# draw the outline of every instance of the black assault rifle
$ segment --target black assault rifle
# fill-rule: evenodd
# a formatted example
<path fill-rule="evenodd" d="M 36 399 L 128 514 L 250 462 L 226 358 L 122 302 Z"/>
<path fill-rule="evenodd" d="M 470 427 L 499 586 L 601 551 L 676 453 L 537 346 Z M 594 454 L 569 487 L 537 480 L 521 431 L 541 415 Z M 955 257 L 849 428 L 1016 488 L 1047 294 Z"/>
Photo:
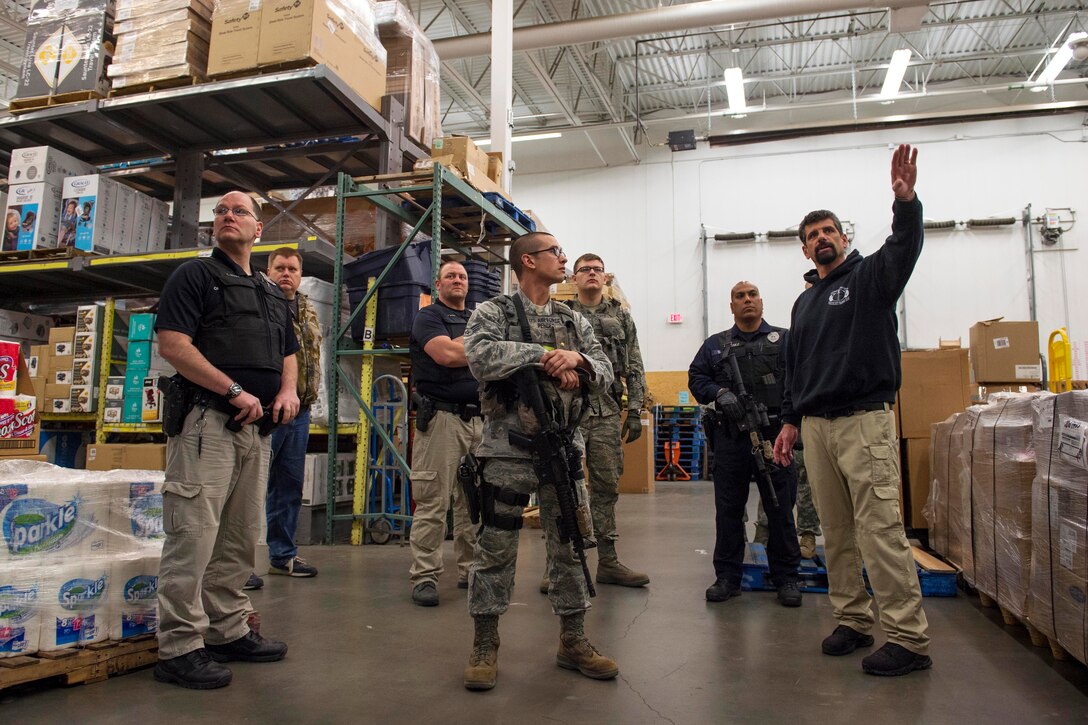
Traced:
<path fill-rule="evenodd" d="M 511 376 L 516 385 L 519 399 L 531 409 L 541 429 L 536 435 L 530 437 L 514 431 L 508 433 L 509 443 L 531 452 L 534 471 L 540 484 L 554 487 L 558 502 L 559 514 L 556 521 L 561 544 L 570 543 L 580 563 L 590 597 L 595 597 L 596 593 L 587 563 L 585 550 L 596 545 L 591 541 L 587 541 L 579 525 L 577 482 L 583 479 L 582 455 L 574 444 L 572 432 L 560 428 L 546 406 L 540 376 L 534 367 L 525 367 Z"/>
<path fill-rule="evenodd" d="M 732 374 L 733 390 L 744 411 L 744 418 L 735 422 L 740 432 L 749 436 L 752 444 L 752 455 L 757 471 L 757 487 L 765 501 L 769 499 L 775 509 L 779 508 L 779 503 L 771 476 L 769 462 L 773 460 L 773 445 L 762 436 L 762 428 L 770 426 L 766 405 L 760 402 L 746 389 L 740 371 L 735 352 L 729 347 L 728 356 Z"/>

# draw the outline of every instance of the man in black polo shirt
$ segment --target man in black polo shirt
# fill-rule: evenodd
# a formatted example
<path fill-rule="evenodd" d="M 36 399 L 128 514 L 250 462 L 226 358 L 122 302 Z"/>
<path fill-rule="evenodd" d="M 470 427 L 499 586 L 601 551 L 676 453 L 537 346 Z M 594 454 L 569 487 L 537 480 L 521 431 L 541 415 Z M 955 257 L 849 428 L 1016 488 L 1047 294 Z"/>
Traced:
<path fill-rule="evenodd" d="M 443 569 L 442 543 L 445 538 L 446 518 L 451 491 L 454 497 L 454 545 L 458 570 L 458 587 L 467 588 L 468 567 L 472 563 L 475 538 L 461 486 L 457 484 L 456 473 L 460 458 L 475 449 L 482 437 L 478 384 L 467 367 L 463 337 L 470 312 L 464 308 L 468 289 L 468 277 L 465 269 L 459 262 L 446 262 L 441 266 L 435 285 L 439 301 L 420 310 L 414 322 L 410 340 L 410 351 L 415 388 L 416 430 L 413 444 L 411 478 L 413 499 L 415 503 L 410 540 L 413 558 L 410 570 L 413 602 L 421 606 L 439 605 L 437 580 Z"/>
<path fill-rule="evenodd" d="M 253 568 L 270 453 L 269 439 L 256 423 L 268 413 L 276 423 L 289 423 L 298 412 L 295 353 L 298 347 L 285 298 L 279 287 L 250 265 L 251 250 L 262 229 L 256 205 L 248 195 L 234 190 L 221 198 L 213 211 L 216 246 L 209 257 L 186 262 L 171 275 L 162 293 L 156 325 L 161 355 L 179 371 L 174 380 L 190 408 L 168 442 L 163 501 L 165 540 L 158 579 L 159 625 L 159 658 L 154 679 L 194 689 L 211 689 L 228 685 L 233 674 L 220 661 L 278 661 L 285 656 L 287 644 L 263 639 L 247 627 L 246 614 L 253 608 L 242 588 Z M 169 406 L 165 418 L 173 419 Z"/>

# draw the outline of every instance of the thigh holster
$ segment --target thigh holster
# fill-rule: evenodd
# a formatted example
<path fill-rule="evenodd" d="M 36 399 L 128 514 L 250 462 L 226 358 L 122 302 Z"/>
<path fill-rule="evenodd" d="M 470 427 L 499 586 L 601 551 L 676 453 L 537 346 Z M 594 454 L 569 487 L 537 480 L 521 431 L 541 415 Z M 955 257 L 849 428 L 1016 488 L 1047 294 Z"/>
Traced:
<path fill-rule="evenodd" d="M 528 505 L 530 500 L 529 494 L 518 493 L 508 488 L 493 485 L 481 477 L 480 493 L 481 497 L 481 519 L 483 525 L 505 530 L 520 530 L 524 523 L 521 514 L 500 514 L 495 512 L 495 501 L 511 506 L 524 507 Z"/>

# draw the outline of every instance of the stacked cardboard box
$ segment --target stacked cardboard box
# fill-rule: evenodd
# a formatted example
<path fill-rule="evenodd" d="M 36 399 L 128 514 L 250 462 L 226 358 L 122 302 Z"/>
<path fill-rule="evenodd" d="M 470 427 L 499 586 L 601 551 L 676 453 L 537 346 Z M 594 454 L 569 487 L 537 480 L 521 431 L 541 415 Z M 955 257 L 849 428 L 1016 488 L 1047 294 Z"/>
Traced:
<path fill-rule="evenodd" d="M 1004 321 L 1000 318 L 976 323 L 970 330 L 970 347 L 972 380 L 975 384 L 986 387 L 990 393 L 1006 390 L 1015 390 L 1026 385 L 1034 386 L 1042 380 L 1042 369 L 1039 350 L 1039 329 L 1037 321 Z"/>
<path fill-rule="evenodd" d="M 165 470 L 166 444 L 144 444 L 92 444 L 87 447 L 86 462 L 86 469 L 102 471 L 120 469 Z"/>
<path fill-rule="evenodd" d="M 114 59 L 108 70 L 114 89 L 188 77 L 204 80 L 207 69 L 212 10 L 211 0 L 117 0 L 115 29 L 117 45 Z"/>
<path fill-rule="evenodd" d="M 44 367 L 40 351 L 38 365 L 39 371 L 44 371 L 43 402 L 42 411 L 49 413 L 71 413 L 72 387 L 74 364 L 75 327 L 54 327 L 49 334 L 49 342 L 44 351 Z"/>
<path fill-rule="evenodd" d="M 398 0 L 381 0 L 375 4 L 375 16 L 379 37 L 388 54 L 387 62 L 386 93 L 398 99 L 405 109 L 405 131 L 409 137 L 429 148 L 435 139 L 441 137 L 440 62 L 432 44 L 407 7 Z"/>
<path fill-rule="evenodd" d="M 925 512 L 929 527 L 929 542 L 931 547 L 949 561 L 958 565 L 962 560 L 962 542 L 959 537 L 959 531 L 953 532 L 951 521 L 961 510 L 960 488 L 958 484 L 961 462 L 961 451 L 964 429 L 971 419 L 964 413 L 955 413 L 944 421 L 932 426 L 930 474 L 930 496 Z"/>
<path fill-rule="evenodd" d="M 92 95 L 105 96 L 108 90 L 106 72 L 113 43 L 114 0 L 71 0 L 65 1 L 39 0 L 33 4 L 28 20 L 16 99 L 39 98 L 84 91 Z"/>
<path fill-rule="evenodd" d="M 1030 623 L 1082 663 L 1088 662 L 1088 522 L 1088 390 L 1038 398 L 1033 405 L 1033 439 L 1036 463 L 1036 472 L 1032 492 L 1032 554 Z"/>
<path fill-rule="evenodd" d="M 101 303 L 78 307 L 73 347 L 71 403 L 70 408 L 71 412 L 93 412 L 97 409 L 98 387 L 98 373 L 101 360 L 101 346 L 104 312 L 104 307 Z"/>
<path fill-rule="evenodd" d="M 377 207 L 361 197 L 345 198 L 344 237 L 344 249 L 347 254 L 359 256 L 375 249 L 376 222 L 380 213 Z M 290 207 L 292 214 L 322 232 L 330 239 L 336 239 L 336 225 L 337 203 L 335 197 L 307 198 L 296 202 L 284 200 L 283 204 Z M 313 236 L 313 232 L 287 216 L 280 216 L 274 223 L 268 224 L 279 215 L 279 210 L 271 204 L 264 204 L 261 209 L 261 220 L 265 225 L 261 238 L 262 242 L 297 241 Z M 400 240 L 404 242 L 412 228 L 400 221 Z M 386 213 L 386 218 L 392 220 Z"/>
<path fill-rule="evenodd" d="M 931 476 L 930 467 L 932 426 L 946 419 L 949 415 L 965 410 L 970 403 L 972 392 L 968 364 L 968 351 L 964 349 L 938 349 L 934 350 L 911 350 L 902 352 L 902 380 L 897 407 L 899 435 L 902 440 L 903 486 L 904 521 L 913 528 L 927 528 L 927 521 L 922 510 L 929 498 Z"/>
<path fill-rule="evenodd" d="M 111 179 L 97 174 L 65 177 L 63 185 L 63 197 L 55 247 L 74 247 L 81 250 L 103 253 L 136 254 L 163 249 L 167 235 L 169 211 L 167 204 Z"/>
<path fill-rule="evenodd" d="M 144 423 L 144 406 L 145 382 L 151 375 L 155 315 L 151 313 L 133 313 L 130 317 L 128 335 L 128 346 L 126 360 L 126 369 L 123 387 L 121 423 Z"/>
<path fill-rule="evenodd" d="M 974 555 L 974 586 L 1020 619 L 1027 619 L 1032 537 L 1032 482 L 1036 473 L 1035 453 L 1032 442 L 1032 403 L 1038 394 L 1000 394 L 991 397 L 987 405 L 980 412 L 972 437 L 972 535 L 971 544 Z"/>
<path fill-rule="evenodd" d="M 13 150 L 9 167 L 6 217 L 2 247 L 3 251 L 28 250 L 38 248 L 52 248 L 57 246 L 57 234 L 62 210 L 61 201 L 64 179 L 69 176 L 94 173 L 95 167 L 49 146 L 17 148 Z"/>
<path fill-rule="evenodd" d="M 227 0 L 218 3 L 212 19 L 208 66 L 209 76 L 234 75 L 272 66 L 288 67 L 306 64 L 324 64 L 330 68 L 369 105 L 381 109 L 381 97 L 385 94 L 386 52 L 375 35 L 373 9 L 370 0 L 297 0 L 293 2 L 271 3 L 258 0 Z"/>
<path fill-rule="evenodd" d="M 13 310 L 0 310 L 0 338 L 20 342 L 23 353 L 28 356 L 28 366 L 31 370 L 31 375 L 36 377 L 37 356 L 30 349 L 47 341 L 49 332 L 54 325 L 54 320 L 50 317 Z"/>
<path fill-rule="evenodd" d="M 496 153 L 501 160 L 501 153 L 494 152 L 490 155 L 479 149 L 470 138 L 461 136 L 435 138 L 432 147 L 432 159 L 417 162 L 415 166 L 417 170 L 425 169 L 437 163 L 453 170 L 479 191 L 484 192 L 497 193 L 507 197 L 500 183 L 502 164 L 492 161 Z M 498 178 L 492 178 L 491 173 L 495 173 Z"/>

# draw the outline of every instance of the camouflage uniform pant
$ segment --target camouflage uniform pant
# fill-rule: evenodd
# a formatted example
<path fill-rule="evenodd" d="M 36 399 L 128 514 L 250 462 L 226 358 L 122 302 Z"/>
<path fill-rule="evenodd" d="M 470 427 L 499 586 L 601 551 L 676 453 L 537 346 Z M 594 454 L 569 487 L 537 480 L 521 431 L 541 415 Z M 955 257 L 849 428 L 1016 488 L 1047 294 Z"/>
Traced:
<path fill-rule="evenodd" d="M 560 543 L 556 524 L 558 505 L 554 489 L 550 486 L 539 487 L 529 459 L 492 458 L 487 460 L 482 474 L 489 483 L 526 495 L 538 489 L 540 513 L 546 544 L 550 584 L 548 596 L 555 614 L 563 616 L 586 611 L 590 604 L 582 570 L 570 545 Z M 503 614 L 508 608 L 514 578 L 520 532 L 484 526 L 477 537 L 474 558 L 469 570 L 468 604 L 470 616 L 495 616 Z M 495 501 L 496 514 L 520 515 L 523 507 L 511 506 Z"/>
<path fill-rule="evenodd" d="M 819 518 L 814 503 L 806 469 L 804 465 L 803 449 L 794 449 L 794 456 L 798 479 L 796 512 L 796 528 L 799 536 L 808 533 L 818 536 L 822 535 Z M 757 527 L 765 532 L 767 525 L 766 515 L 760 501 L 758 513 Z"/>
<path fill-rule="evenodd" d="M 615 508 L 618 497 L 618 481 L 623 471 L 623 452 L 621 438 L 622 419 L 620 414 L 600 416 L 590 416 L 583 419 L 580 429 L 585 441 L 590 503 L 595 537 L 598 543 L 598 552 L 601 559 L 615 558 L 615 542 L 618 537 L 615 516 Z"/>

